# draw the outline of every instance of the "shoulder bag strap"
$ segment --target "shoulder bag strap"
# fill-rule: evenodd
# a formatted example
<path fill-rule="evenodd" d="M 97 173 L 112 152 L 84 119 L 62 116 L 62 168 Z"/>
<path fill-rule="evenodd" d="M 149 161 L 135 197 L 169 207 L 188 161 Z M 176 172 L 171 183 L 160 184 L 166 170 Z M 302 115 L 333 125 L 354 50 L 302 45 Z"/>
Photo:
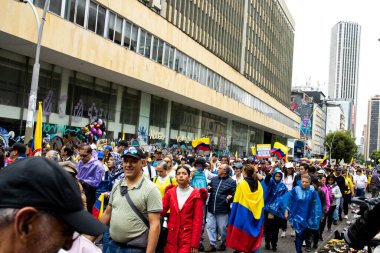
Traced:
<path fill-rule="evenodd" d="M 149 221 L 147 219 L 134 204 L 130 197 L 128 193 L 128 192 L 127 190 L 125 196 L 129 204 L 132 209 L 145 224 L 149 229 L 150 225 L 149 227 Z"/>
<path fill-rule="evenodd" d="M 148 167 L 149 179 L 152 180 L 152 173 L 150 164 L 148 164 L 147 167 Z"/>

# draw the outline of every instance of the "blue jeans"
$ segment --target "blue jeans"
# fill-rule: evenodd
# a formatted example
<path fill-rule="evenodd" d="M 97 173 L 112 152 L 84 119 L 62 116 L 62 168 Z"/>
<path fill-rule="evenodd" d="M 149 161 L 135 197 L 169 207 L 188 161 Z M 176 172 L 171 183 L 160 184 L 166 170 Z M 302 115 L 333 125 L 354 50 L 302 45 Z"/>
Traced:
<path fill-rule="evenodd" d="M 295 246 L 296 250 L 297 253 L 302 253 L 302 246 L 304 239 L 304 233 L 305 231 L 300 232 L 302 233 L 298 233 L 296 232 Z"/>
<path fill-rule="evenodd" d="M 108 244 L 108 246 L 107 253 L 145 253 L 146 251 L 146 249 L 144 248 L 130 247 L 126 246 L 121 246 L 115 242 L 111 240 L 110 240 Z"/>
<path fill-rule="evenodd" d="M 213 214 L 209 212 L 207 215 L 207 232 L 211 246 L 216 247 L 218 232 L 221 236 L 221 241 L 222 245 L 225 245 L 226 240 L 226 236 L 228 221 L 228 214 Z"/>
<path fill-rule="evenodd" d="M 333 217 L 334 221 L 337 221 L 338 219 L 341 215 L 343 203 L 343 197 L 341 197 L 339 203 L 339 205 L 337 205 L 335 210 L 334 213 Z"/>
<path fill-rule="evenodd" d="M 102 241 L 103 247 L 102 252 L 105 253 L 107 253 L 108 246 L 110 239 L 109 226 L 107 226 L 107 228 L 105 232 L 104 231 Z"/>
<path fill-rule="evenodd" d="M 206 223 L 207 206 L 206 203 L 205 205 L 204 203 L 203 210 L 202 225 L 202 229 L 200 241 L 200 245 L 204 244 L 203 243 L 204 237 L 203 239 L 204 230 Z"/>
<path fill-rule="evenodd" d="M 364 188 L 357 188 L 356 191 L 356 197 L 365 197 L 365 195 Z"/>

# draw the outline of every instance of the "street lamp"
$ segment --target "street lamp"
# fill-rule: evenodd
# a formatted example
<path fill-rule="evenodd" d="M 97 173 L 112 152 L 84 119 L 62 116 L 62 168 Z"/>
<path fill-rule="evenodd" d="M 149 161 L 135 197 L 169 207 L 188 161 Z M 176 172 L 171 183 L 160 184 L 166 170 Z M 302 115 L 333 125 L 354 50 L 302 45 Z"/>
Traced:
<path fill-rule="evenodd" d="M 40 68 L 39 60 L 40 56 L 40 52 L 42 36 L 43 29 L 45 21 L 46 13 L 49 8 L 50 0 L 46 0 L 45 3 L 41 21 L 41 24 L 39 21 L 39 17 L 37 12 L 31 0 L 21 0 L 25 3 L 28 3 L 31 7 L 35 16 L 37 25 L 38 33 L 36 52 L 35 62 L 33 68 L 31 87 L 29 96 L 28 105 L 28 110 L 27 114 L 26 127 L 24 141 L 25 144 L 29 142 L 33 135 L 34 125 L 34 116 L 36 107 L 37 97 L 38 84 Z"/>

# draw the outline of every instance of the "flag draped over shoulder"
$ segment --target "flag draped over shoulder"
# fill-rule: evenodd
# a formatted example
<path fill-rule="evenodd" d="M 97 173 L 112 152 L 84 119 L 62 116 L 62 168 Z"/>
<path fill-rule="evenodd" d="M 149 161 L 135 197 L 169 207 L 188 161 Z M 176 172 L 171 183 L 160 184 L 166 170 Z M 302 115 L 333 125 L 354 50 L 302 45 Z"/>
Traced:
<path fill-rule="evenodd" d="M 205 151 L 209 151 L 210 149 L 210 139 L 208 137 L 204 137 L 204 138 L 197 139 L 192 141 L 192 146 L 196 152 L 200 150 Z"/>
<path fill-rule="evenodd" d="M 37 119 L 35 128 L 34 145 L 34 149 L 33 153 L 35 154 L 42 151 L 42 102 L 38 102 L 38 108 Z"/>
<path fill-rule="evenodd" d="M 226 243 L 227 246 L 238 251 L 251 252 L 259 248 L 260 248 L 263 235 L 264 205 L 263 188 L 259 182 L 257 191 L 251 192 L 250 186 L 246 180 L 242 180 L 237 186 L 228 225 Z"/>
<path fill-rule="evenodd" d="M 99 219 L 103 215 L 104 203 L 104 194 L 100 194 L 98 198 L 94 204 L 92 211 L 92 215 L 97 218 Z"/>

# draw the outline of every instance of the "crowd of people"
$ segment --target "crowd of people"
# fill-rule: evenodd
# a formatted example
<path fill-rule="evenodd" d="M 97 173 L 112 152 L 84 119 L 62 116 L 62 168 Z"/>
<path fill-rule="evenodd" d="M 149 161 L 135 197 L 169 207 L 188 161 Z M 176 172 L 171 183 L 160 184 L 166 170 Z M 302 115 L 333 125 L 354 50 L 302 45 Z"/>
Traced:
<path fill-rule="evenodd" d="M 40 157 L 27 157 L 25 144 L 17 143 L 7 150 L 0 149 L 0 195 L 0 236 L 10 239 L 6 244 L 0 243 L 0 252 L 26 252 L 29 246 L 40 250 L 27 252 L 55 252 L 59 249 L 71 252 L 85 252 L 80 249 L 90 248 L 95 252 L 149 252 L 188 253 L 225 251 L 227 247 L 239 252 L 259 252 L 263 238 L 267 250 L 278 251 L 278 237 L 294 237 L 296 253 L 302 252 L 302 245 L 306 244 L 306 252 L 318 247 L 325 229 L 332 232 L 332 227 L 347 219 L 352 196 L 364 197 L 366 191 L 371 191 L 373 196 L 377 196 L 380 188 L 380 166 L 370 170 L 361 166 L 352 166 L 344 164 L 322 166 L 305 160 L 291 162 L 246 158 L 211 155 L 170 154 L 158 149 L 150 154 L 142 151 L 139 147 L 130 146 L 124 141 L 119 141 L 116 146 L 106 145 L 99 147 L 85 144 L 75 148 L 64 146 L 59 150 L 49 150 Z M 48 226 L 46 231 L 41 230 L 47 220 L 55 222 L 56 226 Z M 21 246 L 15 251 L 10 249 L 19 242 Z M 209 242 L 206 246 L 203 238 L 207 234 Z M 52 237 L 42 243 L 37 243 L 47 237 Z M 287 232 L 288 222 L 292 230 Z M 105 200 L 99 205 L 99 199 Z"/>

